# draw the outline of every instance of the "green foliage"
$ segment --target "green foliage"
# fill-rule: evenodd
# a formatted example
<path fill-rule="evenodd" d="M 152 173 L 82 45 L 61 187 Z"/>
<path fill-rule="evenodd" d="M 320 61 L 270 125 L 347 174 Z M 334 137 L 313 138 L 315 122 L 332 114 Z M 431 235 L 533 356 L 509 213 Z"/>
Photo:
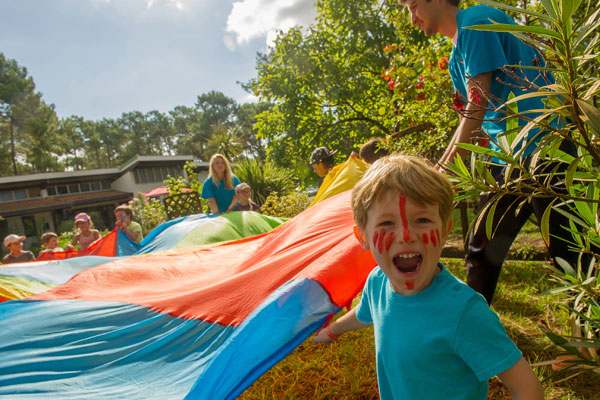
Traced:
<path fill-rule="evenodd" d="M 535 120 L 513 107 L 520 96 L 508 101 L 515 114 L 508 117 L 513 120 L 520 119 L 530 122 L 525 127 L 517 127 L 515 123 L 506 125 L 516 127 L 500 136 L 498 143 L 500 151 L 496 152 L 477 146 L 465 144 L 460 146 L 474 152 L 469 165 L 458 159 L 450 168 L 456 175 L 456 181 L 462 193 L 459 198 L 487 191 L 497 194 L 488 208 L 493 211 L 495 202 L 503 192 L 518 194 L 526 201 L 533 196 L 555 198 L 554 209 L 569 218 L 573 239 L 568 241 L 571 247 L 594 257 L 592 265 L 569 265 L 563 260 L 557 260 L 564 273 L 554 270 L 554 278 L 561 283 L 561 288 L 551 292 L 567 295 L 571 312 L 571 332 L 568 338 L 556 334 L 549 328 L 543 328 L 549 338 L 572 355 L 580 355 L 584 352 L 575 348 L 586 349 L 587 359 L 580 358 L 573 361 L 570 369 L 596 367 L 595 371 L 600 373 L 597 349 L 600 345 L 598 300 L 600 296 L 598 281 L 598 249 L 600 245 L 600 215 L 598 211 L 600 187 L 600 112 L 598 105 L 600 90 L 598 55 L 600 48 L 599 18 L 600 7 L 595 1 L 542 1 L 542 12 L 515 8 L 487 0 L 479 1 L 535 18 L 537 25 L 520 26 L 490 25 L 471 27 L 475 29 L 511 32 L 543 52 L 547 65 L 557 82 L 540 88 L 527 88 L 542 98 L 547 107 Z M 517 148 L 531 129 L 539 128 L 548 132 L 531 155 L 531 162 L 540 173 L 533 174 L 530 167 L 519 155 Z M 507 185 L 497 185 L 490 176 L 487 167 L 491 162 L 488 156 L 495 156 L 507 163 Z M 540 225 L 543 238 L 548 244 L 550 207 L 541 218 Z M 564 142 L 570 142 L 578 149 L 575 156 L 567 154 L 558 148 Z M 547 182 L 561 181 L 566 184 L 567 194 Z M 494 216 L 492 211 L 488 220 L 479 222 L 488 224 Z M 556 165 L 563 168 L 544 168 Z"/>
<path fill-rule="evenodd" d="M 270 163 L 261 162 L 255 159 L 243 159 L 237 163 L 233 173 L 242 181 L 251 186 L 253 199 L 260 207 L 271 193 L 280 193 L 284 195 L 293 190 L 294 185 L 292 172 L 288 170 L 274 165 Z"/>
<path fill-rule="evenodd" d="M 261 213 L 272 216 L 277 217 L 291 218 L 294 217 L 306 209 L 310 204 L 310 199 L 305 193 L 297 192 L 293 192 L 286 195 L 280 195 L 277 193 L 273 193 L 268 196 L 261 208 Z"/>
<path fill-rule="evenodd" d="M 129 204 L 131 206 L 133 214 L 133 219 L 142 226 L 143 234 L 146 235 L 157 226 L 167 221 L 167 217 L 164 206 L 159 200 L 146 198 L 143 194 L 138 192 Z"/>
<path fill-rule="evenodd" d="M 62 248 L 66 250 L 68 244 L 70 244 L 75 234 L 71 227 L 71 229 L 64 231 L 63 231 L 57 235 L 58 243 L 58 247 Z"/>
<path fill-rule="evenodd" d="M 187 175 L 187 180 L 182 176 L 176 177 L 172 177 L 169 175 L 167 179 L 162 182 L 169 188 L 170 194 L 180 194 L 185 191 L 181 190 L 185 188 L 190 189 L 200 194 L 201 194 L 202 190 L 203 182 L 198 180 L 198 175 L 194 169 L 194 161 L 189 161 L 184 165 Z M 205 199 L 201 199 L 201 204 L 202 208 L 208 210 L 209 208 L 208 201 Z"/>
<path fill-rule="evenodd" d="M 53 106 L 48 106 L 42 101 L 40 93 L 35 92 L 35 85 L 33 80 L 28 74 L 27 69 L 21 66 L 14 60 L 8 59 L 0 52 L 0 175 L 36 172 L 56 171 L 59 165 L 57 154 L 61 151 L 56 142 L 56 132 L 57 118 Z"/>
<path fill-rule="evenodd" d="M 257 135 L 267 141 L 268 158 L 278 165 L 294 169 L 300 178 L 307 177 L 312 173 L 307 161 L 313 148 L 324 145 L 337 150 L 339 162 L 373 135 L 384 136 L 394 131 L 395 121 L 389 118 L 388 110 L 393 110 L 392 94 L 379 75 L 389 66 L 389 58 L 383 49 L 385 44 L 395 41 L 397 37 L 392 21 L 396 18 L 398 7 L 395 1 L 362 0 L 350 2 L 341 0 L 325 1 L 316 1 L 318 16 L 316 22 L 307 29 L 305 34 L 298 26 L 280 34 L 268 53 L 259 55 L 257 62 L 258 76 L 248 84 L 259 98 L 273 105 L 270 109 L 258 115 L 256 126 Z M 386 110 L 384 115 L 380 114 L 380 110 Z"/>

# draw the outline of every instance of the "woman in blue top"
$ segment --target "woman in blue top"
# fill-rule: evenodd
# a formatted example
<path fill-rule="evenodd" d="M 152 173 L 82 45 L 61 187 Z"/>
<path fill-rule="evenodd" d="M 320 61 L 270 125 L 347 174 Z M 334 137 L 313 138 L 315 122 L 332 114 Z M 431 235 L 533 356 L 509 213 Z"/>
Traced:
<path fill-rule="evenodd" d="M 211 157 L 209 165 L 209 177 L 205 180 L 202 188 L 201 197 L 207 199 L 212 213 L 219 214 L 231 211 L 238 201 L 236 194 L 234 189 L 236 185 L 240 184 L 240 180 L 232 173 L 229 163 L 225 156 L 217 153 Z"/>

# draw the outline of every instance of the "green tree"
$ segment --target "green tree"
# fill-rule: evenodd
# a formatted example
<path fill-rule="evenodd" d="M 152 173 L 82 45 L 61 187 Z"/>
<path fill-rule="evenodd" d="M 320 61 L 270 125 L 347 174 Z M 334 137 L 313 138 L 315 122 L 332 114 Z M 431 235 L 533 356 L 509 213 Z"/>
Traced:
<path fill-rule="evenodd" d="M 35 113 L 28 121 L 25 129 L 26 135 L 25 134 L 22 141 L 23 151 L 30 168 L 30 172 L 45 172 L 61 170 L 58 160 L 58 154 L 62 151 L 57 143 L 57 132 L 58 120 L 53 106 L 49 106 L 44 103 L 41 103 Z"/>
<path fill-rule="evenodd" d="M 18 160 L 19 158 L 19 142 L 25 134 L 24 130 L 30 118 L 39 108 L 41 100 L 41 95 L 35 92 L 35 85 L 33 79 L 29 76 L 26 68 L 19 66 L 15 60 L 8 59 L 0 52 L 0 127 L 4 131 L 2 136 L 8 140 L 8 143 L 3 143 L 2 147 L 6 146 L 9 150 L 13 173 L 15 175 L 19 174 Z"/>
<path fill-rule="evenodd" d="M 81 121 L 81 117 L 71 116 L 72 117 L 65 118 L 59 121 L 58 129 L 57 142 L 62 151 L 63 159 L 63 163 L 66 170 L 74 169 L 75 170 L 81 170 L 84 166 L 84 136 L 80 129 Z"/>

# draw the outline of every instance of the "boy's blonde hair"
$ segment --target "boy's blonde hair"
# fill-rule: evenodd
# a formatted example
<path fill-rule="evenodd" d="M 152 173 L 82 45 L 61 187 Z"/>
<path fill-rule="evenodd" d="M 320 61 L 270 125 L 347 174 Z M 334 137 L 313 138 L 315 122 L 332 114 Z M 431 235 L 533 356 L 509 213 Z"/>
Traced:
<path fill-rule="evenodd" d="M 45 232 L 45 233 L 41 235 L 41 240 L 43 244 L 45 244 L 49 242 L 52 238 L 57 238 L 57 234 L 53 232 Z"/>
<path fill-rule="evenodd" d="M 434 169 L 427 160 L 407 155 L 394 154 L 382 158 L 373 163 L 353 189 L 352 196 L 352 209 L 355 223 L 360 229 L 365 229 L 367 222 L 367 211 L 386 193 L 392 191 L 398 191 L 413 201 L 424 204 L 438 205 L 441 219 L 445 230 L 453 208 L 453 194 L 452 187 L 448 179 L 442 174 Z"/>
<path fill-rule="evenodd" d="M 221 154 L 217 153 L 210 158 L 209 165 L 209 175 L 212 179 L 214 184 L 217 185 L 220 179 L 216 175 L 213 168 L 213 163 L 216 158 L 221 158 L 224 162 L 226 167 L 223 180 L 225 184 L 227 190 L 234 190 L 233 183 L 233 174 L 229 163 L 226 157 Z"/>

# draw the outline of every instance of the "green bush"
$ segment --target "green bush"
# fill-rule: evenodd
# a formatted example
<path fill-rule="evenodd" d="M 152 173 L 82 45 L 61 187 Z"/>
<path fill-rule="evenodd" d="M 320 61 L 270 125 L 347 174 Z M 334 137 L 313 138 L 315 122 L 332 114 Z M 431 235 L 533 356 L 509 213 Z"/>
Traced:
<path fill-rule="evenodd" d="M 131 206 L 133 214 L 133 219 L 142 226 L 143 234 L 146 235 L 158 225 L 167 221 L 167 217 L 164 206 L 159 200 L 146 198 L 143 194 L 138 192 L 129 205 Z"/>
<path fill-rule="evenodd" d="M 267 197 L 264 203 L 261 207 L 261 212 L 266 215 L 277 217 L 291 218 L 294 217 L 306 209 L 310 203 L 309 197 L 305 193 L 293 192 L 289 194 L 280 196 L 278 193 L 273 193 Z"/>
<path fill-rule="evenodd" d="M 235 175 L 243 182 L 247 183 L 252 189 L 252 195 L 253 199 L 261 208 L 271 194 L 278 193 L 285 195 L 289 193 L 293 190 L 294 184 L 292 172 L 283 168 L 277 167 L 272 164 L 254 159 L 245 159 L 238 162 L 234 170 Z"/>

